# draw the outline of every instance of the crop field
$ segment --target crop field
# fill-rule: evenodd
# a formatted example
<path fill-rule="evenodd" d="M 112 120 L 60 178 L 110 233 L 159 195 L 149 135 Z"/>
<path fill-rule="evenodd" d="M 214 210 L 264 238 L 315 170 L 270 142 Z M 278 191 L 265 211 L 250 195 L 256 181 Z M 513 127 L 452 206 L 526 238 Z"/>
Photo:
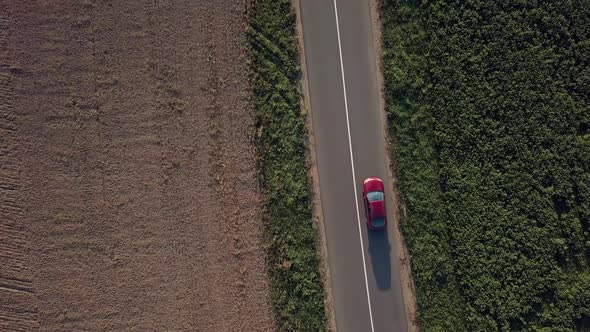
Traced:
<path fill-rule="evenodd" d="M 415 279 L 420 324 L 423 331 L 590 331 L 590 7 L 587 1 L 408 1 L 384 0 L 382 8 L 385 83 L 390 130 L 395 143 L 396 171 L 407 212 L 403 225 L 412 258 L 412 271 Z"/>
<path fill-rule="evenodd" d="M 262 202 L 256 167 L 256 113 L 250 98 L 248 58 L 247 9 L 246 0 L 184 1 L 6 1 L 0 1 L 0 331 L 264 331 L 275 330 L 264 244 Z"/>

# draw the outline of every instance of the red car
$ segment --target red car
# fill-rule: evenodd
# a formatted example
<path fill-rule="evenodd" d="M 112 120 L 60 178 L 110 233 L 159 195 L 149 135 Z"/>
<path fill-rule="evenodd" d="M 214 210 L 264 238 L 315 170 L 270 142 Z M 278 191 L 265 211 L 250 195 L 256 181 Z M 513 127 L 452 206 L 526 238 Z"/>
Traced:
<path fill-rule="evenodd" d="M 363 198 L 365 209 L 366 219 L 368 228 L 374 230 L 383 230 L 386 226 L 386 214 L 385 201 L 384 186 L 382 180 L 376 177 L 370 177 L 363 181 Z"/>

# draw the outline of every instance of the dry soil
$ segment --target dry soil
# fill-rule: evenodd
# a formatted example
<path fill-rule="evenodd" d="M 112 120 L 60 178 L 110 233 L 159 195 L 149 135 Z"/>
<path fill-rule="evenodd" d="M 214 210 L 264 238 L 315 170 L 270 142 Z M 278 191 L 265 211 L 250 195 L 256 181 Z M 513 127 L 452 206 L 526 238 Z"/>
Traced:
<path fill-rule="evenodd" d="M 94 1 L 34 1 L 0 0 L 0 331 L 265 331 L 274 330 L 263 248 L 260 193 L 257 185 L 253 139 L 254 114 L 248 100 L 246 37 L 246 0 Z"/>

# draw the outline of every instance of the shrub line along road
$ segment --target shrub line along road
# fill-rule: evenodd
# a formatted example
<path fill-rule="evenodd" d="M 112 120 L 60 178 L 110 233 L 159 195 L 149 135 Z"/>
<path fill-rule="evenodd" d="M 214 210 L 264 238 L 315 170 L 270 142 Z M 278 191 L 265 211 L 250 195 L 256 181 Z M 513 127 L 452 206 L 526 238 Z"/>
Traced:
<path fill-rule="evenodd" d="M 391 194 L 388 199 L 389 216 L 388 232 L 369 232 L 366 228 L 362 198 L 362 181 L 369 176 L 381 176 L 389 190 L 391 184 L 388 174 L 383 120 L 380 112 L 377 82 L 377 68 L 374 49 L 371 18 L 368 0 L 301 0 L 302 24 L 320 183 L 320 193 L 325 224 L 336 324 L 339 332 L 390 331 L 407 331 L 407 325 L 399 272 L 400 267 L 392 240 Z"/>

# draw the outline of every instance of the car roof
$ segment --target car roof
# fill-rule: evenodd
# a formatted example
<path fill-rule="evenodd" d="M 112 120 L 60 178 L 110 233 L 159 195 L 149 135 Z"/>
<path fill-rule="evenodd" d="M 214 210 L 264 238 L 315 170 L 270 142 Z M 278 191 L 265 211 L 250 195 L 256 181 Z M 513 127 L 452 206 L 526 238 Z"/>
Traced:
<path fill-rule="evenodd" d="M 376 218 L 385 217 L 385 205 L 383 201 L 374 201 L 370 203 L 370 206 L 371 218 Z"/>

